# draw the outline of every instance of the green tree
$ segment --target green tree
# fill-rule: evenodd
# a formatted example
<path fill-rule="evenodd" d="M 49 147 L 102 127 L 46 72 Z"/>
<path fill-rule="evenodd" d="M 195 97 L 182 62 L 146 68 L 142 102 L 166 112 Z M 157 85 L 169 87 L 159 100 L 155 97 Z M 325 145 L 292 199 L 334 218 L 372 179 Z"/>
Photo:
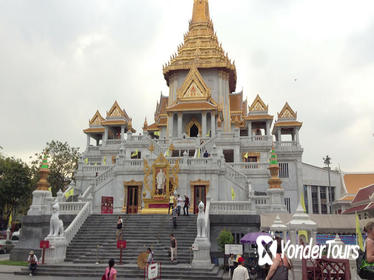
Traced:
<path fill-rule="evenodd" d="M 14 218 L 16 217 L 16 213 L 22 214 L 23 210 L 28 208 L 27 206 L 30 204 L 32 191 L 33 189 L 31 183 L 31 172 L 29 167 L 23 162 L 19 159 L 17 159 L 10 157 L 6 157 L 0 156 L 0 203 L 1 213 L 4 218 L 8 221 L 10 214 L 12 213 Z"/>
<path fill-rule="evenodd" d="M 74 177 L 74 172 L 76 171 L 79 157 L 80 157 L 79 148 L 75 147 L 71 147 L 67 142 L 63 142 L 54 140 L 50 142 L 47 142 L 46 146 L 41 153 L 35 153 L 32 161 L 31 166 L 33 177 L 33 184 L 35 185 L 39 179 L 39 175 L 38 172 L 44 155 L 48 155 L 48 159 L 50 172 L 48 180 L 51 185 L 54 196 L 59 189 L 64 191 L 66 186 L 76 179 Z"/>
<path fill-rule="evenodd" d="M 219 234 L 219 235 L 217 238 L 217 242 L 220 249 L 220 250 L 224 252 L 226 243 L 227 244 L 233 244 L 234 240 L 234 238 L 232 234 L 229 230 L 223 229 Z"/>

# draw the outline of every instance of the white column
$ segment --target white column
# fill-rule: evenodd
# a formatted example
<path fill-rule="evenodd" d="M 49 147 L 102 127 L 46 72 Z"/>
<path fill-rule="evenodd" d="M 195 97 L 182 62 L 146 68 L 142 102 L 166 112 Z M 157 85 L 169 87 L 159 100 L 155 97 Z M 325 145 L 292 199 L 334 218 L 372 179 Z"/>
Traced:
<path fill-rule="evenodd" d="M 201 137 L 206 137 L 207 131 L 207 114 L 206 112 L 202 112 L 202 133 Z"/>
<path fill-rule="evenodd" d="M 330 214 L 330 204 L 329 193 L 329 189 L 330 188 L 326 187 L 326 202 L 327 210 L 327 214 Z"/>
<path fill-rule="evenodd" d="M 173 118 L 174 114 L 172 112 L 169 117 L 168 115 L 168 130 L 169 138 L 172 138 L 173 136 L 173 120 L 174 116 Z"/>
<path fill-rule="evenodd" d="M 123 126 L 121 126 L 121 141 L 125 140 L 124 139 L 124 135 L 125 127 Z"/>
<path fill-rule="evenodd" d="M 183 115 L 180 111 L 178 114 L 178 137 L 181 138 L 182 136 L 182 119 Z"/>
<path fill-rule="evenodd" d="M 87 147 L 91 146 L 90 145 L 90 136 L 91 135 L 87 134 Z"/>
<path fill-rule="evenodd" d="M 278 136 L 278 142 L 281 142 L 281 128 L 278 128 L 277 132 Z"/>
<path fill-rule="evenodd" d="M 266 121 L 266 130 L 265 135 L 268 136 L 270 135 L 270 132 L 269 121 Z"/>
<path fill-rule="evenodd" d="M 215 135 L 215 129 L 216 125 L 215 116 L 215 112 L 211 112 L 211 137 L 214 137 Z"/>
<path fill-rule="evenodd" d="M 103 144 L 107 144 L 106 143 L 108 139 L 108 127 L 105 127 L 104 135 Z"/>
<path fill-rule="evenodd" d="M 252 136 L 252 122 L 250 121 L 249 120 L 247 124 L 248 130 L 248 137 L 251 138 Z"/>
<path fill-rule="evenodd" d="M 299 143 L 299 128 L 296 128 L 296 141 L 298 145 Z"/>
<path fill-rule="evenodd" d="M 320 192 L 320 188 L 321 187 L 317 186 L 317 191 L 318 205 L 318 209 L 320 215 L 321 213 L 321 205 Z"/>
<path fill-rule="evenodd" d="M 307 192 L 308 198 L 307 196 L 308 202 L 308 212 L 309 214 L 313 214 L 312 202 L 312 198 L 311 187 L 309 184 L 307 187 Z"/>

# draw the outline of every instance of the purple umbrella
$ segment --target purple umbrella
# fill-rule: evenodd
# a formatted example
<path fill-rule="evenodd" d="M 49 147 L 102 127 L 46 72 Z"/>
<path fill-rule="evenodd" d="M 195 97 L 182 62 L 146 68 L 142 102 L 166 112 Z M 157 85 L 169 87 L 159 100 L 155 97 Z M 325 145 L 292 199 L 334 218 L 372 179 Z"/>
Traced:
<path fill-rule="evenodd" d="M 245 235 L 240 239 L 240 243 L 256 243 L 258 236 L 272 236 L 269 233 L 265 232 L 250 232 Z"/>

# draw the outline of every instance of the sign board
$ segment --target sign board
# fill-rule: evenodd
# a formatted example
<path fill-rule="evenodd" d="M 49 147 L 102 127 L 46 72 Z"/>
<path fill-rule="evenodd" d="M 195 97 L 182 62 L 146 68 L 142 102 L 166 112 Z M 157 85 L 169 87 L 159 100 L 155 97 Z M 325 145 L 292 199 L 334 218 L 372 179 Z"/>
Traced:
<path fill-rule="evenodd" d="M 118 249 L 122 249 L 126 248 L 126 240 L 118 240 L 117 243 L 117 247 Z"/>
<path fill-rule="evenodd" d="M 103 196 L 102 195 L 101 208 L 101 214 L 113 214 L 113 197 Z"/>
<path fill-rule="evenodd" d="M 159 277 L 160 267 L 159 263 L 154 263 L 149 265 L 148 266 L 148 279 L 155 279 Z"/>
<path fill-rule="evenodd" d="M 229 254 L 239 255 L 243 255 L 243 245 L 231 244 L 225 244 L 225 255 L 231 255 Z"/>
<path fill-rule="evenodd" d="M 48 249 L 50 244 L 49 245 L 49 241 L 47 240 L 43 240 L 41 241 L 40 242 L 40 248 L 44 249 Z"/>

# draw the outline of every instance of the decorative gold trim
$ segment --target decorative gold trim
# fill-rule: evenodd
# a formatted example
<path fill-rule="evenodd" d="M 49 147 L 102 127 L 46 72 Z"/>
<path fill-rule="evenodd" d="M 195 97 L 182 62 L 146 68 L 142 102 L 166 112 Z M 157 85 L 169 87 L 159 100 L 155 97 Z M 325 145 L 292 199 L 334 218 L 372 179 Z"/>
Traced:
<path fill-rule="evenodd" d="M 138 187 L 138 214 L 141 210 L 142 200 L 141 196 L 143 183 L 144 182 L 131 180 L 132 181 L 126 181 L 122 184 L 124 184 L 124 204 L 122 210 L 122 212 L 126 213 L 127 211 L 127 201 L 128 187 L 131 186 Z"/>
<path fill-rule="evenodd" d="M 177 91 L 177 101 L 191 101 L 208 100 L 211 95 L 210 90 L 197 68 L 194 66 L 192 66 L 188 74 L 181 87 Z"/>
<path fill-rule="evenodd" d="M 89 126 L 95 125 L 96 126 L 100 126 L 102 122 L 104 119 L 101 115 L 99 111 L 97 110 L 93 117 L 89 121 Z"/>
<path fill-rule="evenodd" d="M 151 167 L 149 165 L 147 160 L 145 158 L 144 160 L 144 182 L 145 190 L 149 191 L 151 194 L 151 190 L 149 186 L 148 178 L 150 175 L 151 171 Z M 152 145 L 150 148 L 151 151 L 151 147 L 153 147 Z"/>
<path fill-rule="evenodd" d="M 289 105 L 287 101 L 279 114 L 278 112 L 278 120 L 283 119 L 290 120 L 288 119 L 295 120 L 297 119 L 297 113 L 294 111 L 292 109 Z"/>
<path fill-rule="evenodd" d="M 120 107 L 117 101 L 116 100 L 107 114 L 106 117 L 121 117 L 125 118 L 127 117 L 125 113 Z"/>
<path fill-rule="evenodd" d="M 92 128 L 84 129 L 83 132 L 87 134 L 92 133 L 103 133 L 105 132 L 105 128 L 101 127 L 102 128 Z"/>
<path fill-rule="evenodd" d="M 199 135 L 202 135 L 202 131 L 200 123 L 194 118 L 186 125 L 186 130 L 185 130 L 187 135 L 190 137 L 190 131 L 191 127 L 195 124 L 198 127 Z"/>
<path fill-rule="evenodd" d="M 249 111 L 254 112 L 268 112 L 268 107 L 263 101 L 260 97 L 258 93 L 252 104 L 249 108 Z"/>

